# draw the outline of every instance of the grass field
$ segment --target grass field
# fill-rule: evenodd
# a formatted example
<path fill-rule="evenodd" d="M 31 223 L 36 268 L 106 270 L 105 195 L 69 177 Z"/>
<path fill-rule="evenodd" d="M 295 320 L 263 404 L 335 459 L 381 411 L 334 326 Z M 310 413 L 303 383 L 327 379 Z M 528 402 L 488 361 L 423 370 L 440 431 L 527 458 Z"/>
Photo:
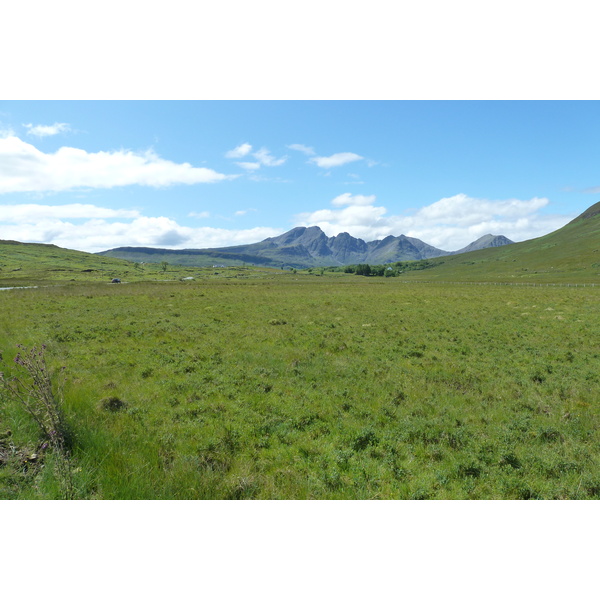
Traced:
<path fill-rule="evenodd" d="M 93 283 L 0 292 L 0 349 L 6 376 L 20 373 L 13 359 L 20 343 L 27 347 L 47 345 L 45 353 L 56 384 L 64 365 L 64 414 L 73 438 L 69 466 L 73 497 L 111 499 L 277 499 L 405 499 L 530 498 L 583 499 L 600 497 L 599 331 L 598 288 L 483 286 L 406 283 L 400 278 L 370 278 L 339 274 L 321 276 L 239 269 L 208 273 L 192 282 L 137 282 L 121 286 Z M 65 498 L 65 489 L 54 463 L 57 459 L 43 444 L 34 422 L 4 393 L 0 407 L 0 498 Z"/>

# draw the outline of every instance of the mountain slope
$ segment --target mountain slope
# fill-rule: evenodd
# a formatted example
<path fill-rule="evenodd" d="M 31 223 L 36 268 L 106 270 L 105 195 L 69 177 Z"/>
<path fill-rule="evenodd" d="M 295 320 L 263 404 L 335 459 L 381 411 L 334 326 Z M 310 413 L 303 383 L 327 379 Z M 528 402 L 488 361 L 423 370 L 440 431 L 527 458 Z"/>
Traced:
<path fill-rule="evenodd" d="M 600 283 L 600 202 L 595 204 L 565 226 L 556 231 L 536 239 L 508 245 L 477 250 L 466 254 L 447 256 L 430 260 L 431 267 L 421 271 L 408 272 L 402 276 L 413 279 L 449 281 L 554 282 L 587 282 Z"/>
<path fill-rule="evenodd" d="M 46 281 L 93 280 L 109 280 L 114 277 L 121 277 L 129 271 L 135 271 L 136 265 L 120 259 L 107 257 L 101 257 L 95 254 L 61 248 L 52 244 L 23 243 L 15 241 L 0 240 L 0 286 L 24 285 Z"/>
<path fill-rule="evenodd" d="M 236 265 L 245 263 L 277 267 L 285 266 L 300 268 L 327 266 L 339 266 L 362 263 L 377 264 L 425 259 L 453 254 L 428 245 L 420 240 L 402 235 L 395 237 L 391 235 L 383 239 L 366 242 L 343 232 L 330 238 L 318 227 L 312 227 L 297 227 L 283 234 L 252 244 L 221 248 L 174 250 L 147 248 L 122 247 L 98 253 L 102 255 L 116 257 L 138 262 L 163 262 L 193 266 L 208 266 L 214 264 Z M 502 236 L 485 236 L 474 243 L 476 248 L 484 247 L 502 238 L 505 243 L 513 243 Z M 469 251 L 465 249 L 457 252 Z"/>

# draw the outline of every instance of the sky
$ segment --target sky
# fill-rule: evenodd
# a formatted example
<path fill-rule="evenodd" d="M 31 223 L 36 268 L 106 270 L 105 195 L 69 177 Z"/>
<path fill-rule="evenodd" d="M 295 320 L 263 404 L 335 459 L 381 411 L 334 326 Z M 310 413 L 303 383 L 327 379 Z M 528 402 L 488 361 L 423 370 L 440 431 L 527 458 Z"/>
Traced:
<path fill-rule="evenodd" d="M 300 226 L 319 226 L 329 237 L 345 231 L 366 241 L 405 234 L 447 251 L 456 250 L 489 233 L 521 242 L 558 229 L 600 199 L 600 104 L 596 101 L 435 101 L 317 100 L 107 101 L 0 101 L 0 239 L 47 243 L 92 253 L 120 246 L 179 248 L 210 248 L 257 242 Z"/>

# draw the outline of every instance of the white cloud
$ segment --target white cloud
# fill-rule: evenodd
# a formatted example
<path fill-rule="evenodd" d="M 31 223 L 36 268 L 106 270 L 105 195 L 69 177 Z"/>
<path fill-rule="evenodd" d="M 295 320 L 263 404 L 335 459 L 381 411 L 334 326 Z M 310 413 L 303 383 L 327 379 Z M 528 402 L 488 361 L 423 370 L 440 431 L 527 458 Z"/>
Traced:
<path fill-rule="evenodd" d="M 253 171 L 259 169 L 261 165 L 260 164 L 259 162 L 237 162 L 236 164 L 246 170 Z"/>
<path fill-rule="evenodd" d="M 0 138 L 0 193 L 42 191 L 62 191 L 80 188 L 108 188 L 132 185 L 159 187 L 180 184 L 212 183 L 238 177 L 234 175 L 225 175 L 210 169 L 194 167 L 187 163 L 178 164 L 161 158 L 151 150 L 141 153 L 123 150 L 115 151 L 90 153 L 80 148 L 62 147 L 54 153 L 45 153 L 15 136 Z"/>
<path fill-rule="evenodd" d="M 493 216 L 499 216 L 507 218 L 531 215 L 549 204 L 549 200 L 545 198 L 534 198 L 528 201 L 523 201 L 514 199 L 498 201 L 493 201 L 468 197 L 464 193 L 451 197 L 442 199 L 421 209 L 419 213 L 423 218 L 440 222 L 448 222 L 468 226 L 478 223 Z"/>
<path fill-rule="evenodd" d="M 354 153 L 348 152 L 342 152 L 327 157 L 317 156 L 309 160 L 313 163 L 322 168 L 328 168 L 340 166 L 345 164 L 363 159 L 363 157 Z"/>
<path fill-rule="evenodd" d="M 332 205 L 337 206 L 352 205 L 359 206 L 370 205 L 374 203 L 376 199 L 375 195 L 368 196 L 360 195 L 353 195 L 349 193 L 345 193 L 338 196 L 331 201 Z"/>
<path fill-rule="evenodd" d="M 560 228 L 577 215 L 563 215 L 543 214 L 539 211 L 550 203 L 547 198 L 536 198 L 526 201 L 512 199 L 496 201 L 472 198 L 462 194 L 440 200 L 418 210 L 411 215 L 388 215 L 385 206 L 374 206 L 375 196 L 353 196 L 349 194 L 343 194 L 333 199 L 331 204 L 341 209 L 326 209 L 296 215 L 295 225 L 300 226 L 318 225 L 329 237 L 345 231 L 368 241 L 392 235 L 397 236 L 402 234 L 420 239 L 426 243 L 447 251 L 458 250 L 486 234 L 503 235 L 516 242 L 541 236 Z"/>
<path fill-rule="evenodd" d="M 291 144 L 287 146 L 288 148 L 293 150 L 298 151 L 310 156 L 315 155 L 315 150 L 311 147 L 306 146 L 302 144 Z"/>
<path fill-rule="evenodd" d="M 190 217 L 199 218 L 208 218 L 211 216 L 209 211 L 203 211 L 201 212 L 191 212 L 187 215 Z"/>
<path fill-rule="evenodd" d="M 70 126 L 66 123 L 55 123 L 52 125 L 43 125 L 23 124 L 23 126 L 27 128 L 27 135 L 33 135 L 39 137 L 44 137 L 56 135 L 60 133 L 65 133 L 70 131 Z"/>
<path fill-rule="evenodd" d="M 1 216 L 0 217 L 0 222 L 34 223 L 42 219 L 91 219 L 98 218 L 102 219 L 115 218 L 135 218 L 141 216 L 137 210 L 115 209 L 105 208 L 87 204 L 74 204 L 50 206 L 35 204 L 21 204 L 19 205 L 0 205 Z"/>
<path fill-rule="evenodd" d="M 207 227 L 184 227 L 168 217 L 145 217 L 134 211 L 114 211 L 90 205 L 81 208 L 77 205 L 67 205 L 60 207 L 41 207 L 36 219 L 31 205 L 9 206 L 2 206 L 0 212 L 0 239 L 10 239 L 25 242 L 46 243 L 89 252 L 96 252 L 122 246 L 140 246 L 170 248 L 175 249 L 221 247 L 257 242 L 283 233 L 281 229 L 262 227 L 240 230 L 235 230 Z"/>
<path fill-rule="evenodd" d="M 259 161 L 259 163 L 265 166 L 279 166 L 285 163 L 288 158 L 285 156 L 281 158 L 277 159 L 270 154 L 269 150 L 265 148 L 260 149 L 252 155 Z"/>
<path fill-rule="evenodd" d="M 387 211 L 386 207 L 364 206 L 356 205 L 337 210 L 327 209 L 319 210 L 312 213 L 304 213 L 297 215 L 295 226 L 319 226 L 327 235 L 332 236 L 343 232 L 347 232 L 356 237 L 369 241 L 390 235 L 393 226 L 389 219 L 384 217 Z"/>
<path fill-rule="evenodd" d="M 244 143 L 229 151 L 225 155 L 226 158 L 241 158 L 249 154 L 252 150 L 252 146 L 248 143 Z"/>

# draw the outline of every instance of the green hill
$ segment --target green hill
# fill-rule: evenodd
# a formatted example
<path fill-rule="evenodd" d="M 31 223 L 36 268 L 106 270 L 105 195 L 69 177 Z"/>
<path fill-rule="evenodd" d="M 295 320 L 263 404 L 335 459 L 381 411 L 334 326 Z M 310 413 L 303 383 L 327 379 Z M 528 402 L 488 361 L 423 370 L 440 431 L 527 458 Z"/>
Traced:
<path fill-rule="evenodd" d="M 545 282 L 600 283 L 600 202 L 595 204 L 575 219 L 560 229 L 539 238 L 504 246 L 485 249 L 464 254 L 430 259 L 422 265 L 428 268 L 404 272 L 402 277 L 418 280 L 443 281 L 531 282 Z"/>
<path fill-rule="evenodd" d="M 129 262 L 124 260 L 98 256 L 94 254 L 61 248 L 57 246 L 48 244 L 24 243 L 13 241 L 0 240 L 0 287 L 31 285 L 47 282 L 79 280 L 96 281 L 109 281 L 114 277 L 122 278 L 136 273 L 139 269 Z"/>
<path fill-rule="evenodd" d="M 173 250 L 160 248 L 138 247 L 122 247 L 97 253 L 101 256 L 118 258 L 137 263 L 143 262 L 145 264 L 167 262 L 171 264 L 198 268 L 211 267 L 215 265 L 234 266 L 252 265 L 275 268 L 280 268 L 284 262 L 280 256 L 273 257 L 248 254 L 236 251 L 237 247 L 232 248 L 231 251 L 226 252 L 210 249 L 189 249 Z"/>
<path fill-rule="evenodd" d="M 139 263 L 117 258 L 62 248 L 54 245 L 0 240 L 0 288 L 60 284 L 72 282 L 109 282 L 114 278 L 118 278 L 125 282 L 146 281 L 170 281 L 188 278 L 248 278 L 272 276 L 274 272 L 281 273 L 280 269 L 274 270 L 268 266 L 242 267 L 232 267 L 225 269 L 218 269 L 186 266 L 172 263 L 169 256 L 162 257 L 161 262 Z"/>

